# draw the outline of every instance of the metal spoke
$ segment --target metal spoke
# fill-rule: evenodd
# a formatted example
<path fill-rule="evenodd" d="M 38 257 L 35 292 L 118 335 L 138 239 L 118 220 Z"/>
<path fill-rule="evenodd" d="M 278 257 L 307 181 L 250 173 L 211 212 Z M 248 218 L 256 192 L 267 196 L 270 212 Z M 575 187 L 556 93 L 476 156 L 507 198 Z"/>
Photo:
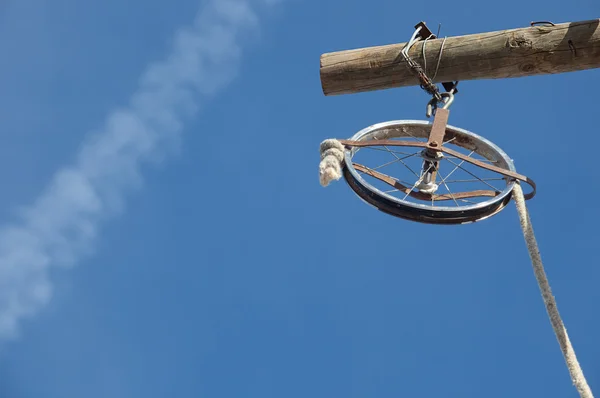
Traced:
<path fill-rule="evenodd" d="M 447 144 L 451 142 L 457 138 L 455 137 L 451 138 L 451 139 L 444 142 L 443 145 Z"/>
<path fill-rule="evenodd" d="M 382 149 L 377 147 L 371 146 L 367 146 L 361 149 L 367 149 L 381 151 L 393 153 L 403 155 L 408 155 L 411 154 L 407 152 L 395 151 L 391 150 L 387 148 L 386 149 Z M 418 152 L 414 153 L 416 154 L 420 153 Z"/>
<path fill-rule="evenodd" d="M 460 206 L 456 200 L 456 199 L 446 183 L 444 182 L 447 177 L 442 179 L 441 183 L 442 182 L 448 191 L 448 192 L 458 208 Z M 440 171 L 439 172 L 439 168 L 436 168 L 439 175 L 443 177 Z"/>
<path fill-rule="evenodd" d="M 444 179 L 443 178 L 442 183 L 445 183 L 445 180 L 457 170 L 465 161 L 466 160 L 462 160 L 459 165 L 456 166 L 446 177 L 446 179 Z M 468 157 L 473 154 L 475 150 L 473 150 L 469 153 Z"/>
<path fill-rule="evenodd" d="M 402 160 L 409 158 L 418 154 L 418 152 L 413 154 L 412 154 L 402 157 L 403 158 L 397 157 L 397 155 L 393 153 L 392 153 L 396 158 L 395 160 L 391 161 L 379 166 L 372 168 L 372 170 L 376 170 L 388 165 L 399 162 L 403 163 Z"/>
<path fill-rule="evenodd" d="M 481 159 L 479 158 L 471 157 L 472 159 L 477 160 L 483 162 L 494 163 L 498 163 L 497 161 L 493 161 L 488 159 L 482 158 Z M 450 159 L 459 159 L 459 158 L 452 156 L 444 156 L 445 158 Z"/>
<path fill-rule="evenodd" d="M 470 179 L 458 180 L 454 180 L 446 181 L 446 183 L 460 183 L 471 182 L 486 181 L 496 181 L 505 180 L 505 178 L 481 178 L 480 180 L 476 179 Z"/>
<path fill-rule="evenodd" d="M 417 185 L 419 185 L 422 181 L 427 172 L 429 172 L 429 171 L 433 165 L 433 163 L 432 162 L 426 171 L 425 171 L 421 177 L 417 177 L 420 178 L 415 183 L 410 190 L 409 189 L 403 199 L 404 201 L 409 196 L 410 192 L 412 192 Z"/>
<path fill-rule="evenodd" d="M 445 159 L 456 166 L 469 174 L 485 184 L 496 191 L 496 192 L 500 192 L 500 190 L 499 190 L 490 184 L 480 178 L 464 168 L 448 159 Z"/>
<path fill-rule="evenodd" d="M 413 138 L 418 141 L 425 142 L 426 142 L 426 139 L 421 139 L 411 134 L 407 131 L 405 129 L 404 133 L 405 133 L 411 137 L 412 138 Z"/>
<path fill-rule="evenodd" d="M 419 178 L 419 175 L 403 161 L 403 159 L 401 159 L 395 154 L 386 147 L 388 146 L 384 146 L 392 155 L 396 157 L 398 161 L 399 161 L 410 171 L 418 178 Z M 413 156 L 420 153 L 421 152 L 415 152 L 415 154 L 407 157 L 409 157 Z"/>

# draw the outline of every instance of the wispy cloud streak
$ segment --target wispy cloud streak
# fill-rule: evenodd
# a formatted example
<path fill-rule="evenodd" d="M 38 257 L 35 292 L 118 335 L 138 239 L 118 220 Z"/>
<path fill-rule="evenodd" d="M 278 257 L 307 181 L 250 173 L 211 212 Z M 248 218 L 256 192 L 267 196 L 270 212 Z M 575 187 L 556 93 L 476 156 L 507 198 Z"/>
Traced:
<path fill-rule="evenodd" d="M 211 0 L 199 13 L 191 26 L 178 30 L 171 52 L 164 61 L 150 65 L 140 80 L 139 89 L 132 95 L 128 107 L 110 112 L 104 126 L 85 140 L 73 164 L 56 172 L 49 185 L 33 203 L 21 211 L 19 222 L 0 228 L 0 341 L 17 337 L 21 320 L 32 316 L 47 304 L 52 295 L 52 285 L 49 276 L 50 267 L 74 264 L 90 251 L 103 219 L 121 210 L 125 195 L 141 182 L 140 166 L 165 154 L 161 149 L 170 145 L 176 140 L 186 120 L 198 110 L 203 99 L 209 97 L 225 86 L 235 75 L 241 57 L 239 39 L 257 26 L 258 20 L 249 2 L 244 0 Z"/>

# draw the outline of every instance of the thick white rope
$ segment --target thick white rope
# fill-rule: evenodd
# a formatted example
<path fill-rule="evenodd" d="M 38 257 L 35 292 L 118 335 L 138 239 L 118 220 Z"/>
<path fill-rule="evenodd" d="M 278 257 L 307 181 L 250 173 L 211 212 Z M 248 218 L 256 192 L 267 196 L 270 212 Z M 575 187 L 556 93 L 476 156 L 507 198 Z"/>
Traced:
<path fill-rule="evenodd" d="M 334 180 L 338 180 L 342 177 L 341 166 L 344 156 L 344 147 L 337 139 L 325 139 L 320 145 L 320 151 L 321 161 L 319 167 L 319 176 L 321 185 L 325 187 Z"/>
<path fill-rule="evenodd" d="M 545 272 L 538 247 L 525 202 L 522 189 L 518 182 L 516 183 L 513 190 L 513 198 L 515 202 L 528 251 L 532 262 L 534 273 L 538 283 L 548 315 L 567 365 L 572 381 L 578 391 L 581 398 L 593 398 L 592 391 L 588 385 L 575 353 L 560 315 Z"/>

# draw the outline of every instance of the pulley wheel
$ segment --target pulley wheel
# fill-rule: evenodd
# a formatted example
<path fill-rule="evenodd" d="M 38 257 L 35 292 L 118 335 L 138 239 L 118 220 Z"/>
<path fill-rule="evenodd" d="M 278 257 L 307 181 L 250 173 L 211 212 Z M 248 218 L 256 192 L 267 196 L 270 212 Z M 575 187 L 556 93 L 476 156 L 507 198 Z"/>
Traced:
<path fill-rule="evenodd" d="M 348 142 L 374 141 L 372 146 L 346 146 L 343 173 L 346 182 L 361 199 L 381 211 L 401 218 L 424 223 L 443 224 L 459 224 L 475 222 L 490 217 L 504 208 L 510 200 L 515 179 L 466 161 L 472 160 L 504 170 L 515 172 L 512 160 L 496 145 L 484 138 L 466 130 L 447 125 L 442 147 L 453 151 L 454 155 L 425 148 L 432 126 L 428 121 L 410 120 L 386 121 L 370 126 L 356 133 Z M 392 139 L 404 144 L 400 146 L 390 145 Z M 377 141 L 386 140 L 387 145 L 378 145 Z"/>

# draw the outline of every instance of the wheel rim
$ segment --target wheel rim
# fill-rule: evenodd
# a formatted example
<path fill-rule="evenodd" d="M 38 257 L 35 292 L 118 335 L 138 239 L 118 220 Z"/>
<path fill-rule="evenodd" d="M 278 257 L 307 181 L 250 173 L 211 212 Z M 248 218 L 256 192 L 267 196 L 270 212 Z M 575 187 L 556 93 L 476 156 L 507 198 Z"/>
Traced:
<path fill-rule="evenodd" d="M 437 163 L 436 172 L 443 187 L 445 198 L 433 200 L 429 203 L 413 199 L 413 194 L 421 192 L 410 180 L 408 184 L 400 178 L 388 176 L 399 182 L 403 181 L 406 187 L 412 187 L 410 196 L 399 190 L 402 195 L 395 195 L 380 187 L 372 177 L 377 174 L 376 170 L 395 163 L 402 164 L 417 177 L 423 177 L 423 172 L 418 173 L 407 164 L 409 158 L 421 162 L 428 156 L 419 148 L 413 148 L 408 152 L 403 151 L 404 147 L 393 147 L 398 151 L 392 151 L 387 147 L 379 151 L 393 153 L 394 158 L 386 164 L 373 168 L 355 164 L 354 159 L 358 153 L 367 148 L 350 147 L 346 149 L 344 163 L 344 176 L 347 183 L 362 200 L 382 211 L 395 216 L 421 222 L 443 224 L 458 224 L 479 221 L 498 213 L 510 200 L 514 180 L 476 167 L 477 173 L 484 176 L 479 177 L 462 162 L 455 162 L 448 155 Z M 444 147 L 460 148 L 464 152 L 469 152 L 470 158 L 492 162 L 500 168 L 515 172 L 512 160 L 496 145 L 475 133 L 452 126 L 447 126 Z M 380 123 L 368 127 L 355 134 L 349 141 L 386 140 L 394 139 L 426 141 L 431 128 L 431 122 L 415 120 L 399 120 Z M 472 182 L 485 184 L 494 189 L 493 197 L 481 198 L 456 199 L 460 194 L 451 190 L 450 183 Z M 450 176 L 457 174 L 457 170 L 461 173 L 473 176 L 472 180 L 448 180 Z M 449 165 L 450 172 L 442 173 L 442 164 Z M 438 205 L 438 202 L 450 201 L 449 197 L 453 198 L 450 205 Z M 493 173 L 495 177 L 484 177 L 486 173 Z M 499 189 L 497 181 L 504 185 Z M 494 179 L 494 184 L 489 183 Z"/>

